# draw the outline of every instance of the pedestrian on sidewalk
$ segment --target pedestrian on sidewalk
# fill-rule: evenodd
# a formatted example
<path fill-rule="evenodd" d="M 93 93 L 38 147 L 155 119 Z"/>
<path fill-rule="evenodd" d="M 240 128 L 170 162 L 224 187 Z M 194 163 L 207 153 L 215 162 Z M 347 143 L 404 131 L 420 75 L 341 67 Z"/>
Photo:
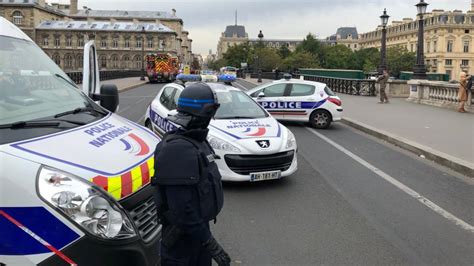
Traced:
<path fill-rule="evenodd" d="M 460 102 L 459 109 L 458 107 L 458 112 L 459 112 L 463 113 L 467 111 L 464 108 L 466 102 L 468 98 L 468 91 L 467 86 L 469 77 L 468 76 L 465 72 L 461 72 L 460 75 L 460 84 L 458 92 L 458 98 Z"/>
<path fill-rule="evenodd" d="M 389 101 L 385 91 L 386 87 L 386 85 L 389 79 L 389 75 L 387 70 L 385 68 L 382 73 L 382 75 L 377 78 L 377 82 L 379 83 L 380 89 L 380 101 L 377 103 L 389 103 Z"/>

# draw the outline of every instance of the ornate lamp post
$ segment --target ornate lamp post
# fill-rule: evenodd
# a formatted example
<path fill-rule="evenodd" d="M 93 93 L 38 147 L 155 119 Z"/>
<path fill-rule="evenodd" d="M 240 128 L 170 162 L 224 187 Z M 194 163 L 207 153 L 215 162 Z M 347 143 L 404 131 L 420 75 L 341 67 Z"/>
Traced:
<path fill-rule="evenodd" d="M 142 54 L 141 59 L 142 57 L 141 69 L 141 73 L 140 80 L 145 80 L 144 60 L 144 48 L 145 32 L 145 28 L 146 27 L 142 26 L 141 35 L 141 44 Z"/>
<path fill-rule="evenodd" d="M 384 9 L 383 13 L 380 17 L 382 25 L 382 30 L 381 49 L 381 59 L 380 64 L 378 68 L 378 72 L 380 76 L 384 72 L 382 71 L 387 69 L 386 58 L 386 35 L 387 31 L 386 27 L 388 22 L 389 17 L 387 14 L 386 9 Z"/>
<path fill-rule="evenodd" d="M 260 64 L 260 56 L 257 56 L 258 72 L 258 78 L 257 82 L 260 83 L 262 82 L 262 72 Z M 260 49 L 263 45 L 262 44 L 262 40 L 264 36 L 261 30 L 260 29 L 258 36 Z M 260 52 L 259 53 L 260 55 Z"/>
<path fill-rule="evenodd" d="M 418 35 L 417 56 L 417 61 L 415 66 L 413 70 L 414 74 L 413 75 L 413 79 L 426 79 L 426 67 L 424 61 L 424 21 L 423 16 L 426 12 L 426 10 L 428 5 L 429 4 L 424 2 L 424 0 L 420 0 L 420 2 L 416 5 L 419 17 Z"/>

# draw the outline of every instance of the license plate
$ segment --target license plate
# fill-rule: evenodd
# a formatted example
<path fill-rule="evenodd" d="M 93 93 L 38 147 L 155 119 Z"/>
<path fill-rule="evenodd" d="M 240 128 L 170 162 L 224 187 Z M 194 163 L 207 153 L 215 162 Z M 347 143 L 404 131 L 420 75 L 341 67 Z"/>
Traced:
<path fill-rule="evenodd" d="M 279 179 L 281 176 L 281 171 L 277 170 L 279 171 L 260 172 L 258 173 L 250 173 L 250 180 L 251 182 L 268 180 L 277 179 Z"/>

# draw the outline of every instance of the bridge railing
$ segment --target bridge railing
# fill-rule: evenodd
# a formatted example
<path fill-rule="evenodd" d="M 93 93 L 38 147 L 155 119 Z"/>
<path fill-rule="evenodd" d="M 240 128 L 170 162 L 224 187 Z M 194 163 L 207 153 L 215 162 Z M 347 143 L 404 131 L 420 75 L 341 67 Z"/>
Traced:
<path fill-rule="evenodd" d="M 141 75 L 141 70 L 103 70 L 99 72 L 101 82 L 103 80 L 117 79 L 122 78 L 133 77 L 137 77 Z M 77 84 L 81 84 L 83 79 L 83 75 L 82 71 L 76 71 L 72 72 L 66 72 L 67 75 Z"/>
<path fill-rule="evenodd" d="M 304 76 L 304 80 L 314 81 L 324 83 L 332 90 L 338 93 L 366 96 L 376 96 L 376 80 L 360 79 L 350 79 L 338 78 L 326 77 L 310 75 L 293 75 L 294 78 L 300 78 L 300 76 Z"/>

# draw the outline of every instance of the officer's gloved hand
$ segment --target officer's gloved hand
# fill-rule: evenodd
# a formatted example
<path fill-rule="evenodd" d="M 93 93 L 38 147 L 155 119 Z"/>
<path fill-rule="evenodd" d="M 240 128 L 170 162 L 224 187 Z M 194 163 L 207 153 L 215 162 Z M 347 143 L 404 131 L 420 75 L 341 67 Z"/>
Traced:
<path fill-rule="evenodd" d="M 204 248 L 208 251 L 219 266 L 226 266 L 230 265 L 231 259 L 227 252 L 225 252 L 223 248 L 220 245 L 215 239 L 216 238 L 212 237 L 210 239 L 203 244 Z"/>

